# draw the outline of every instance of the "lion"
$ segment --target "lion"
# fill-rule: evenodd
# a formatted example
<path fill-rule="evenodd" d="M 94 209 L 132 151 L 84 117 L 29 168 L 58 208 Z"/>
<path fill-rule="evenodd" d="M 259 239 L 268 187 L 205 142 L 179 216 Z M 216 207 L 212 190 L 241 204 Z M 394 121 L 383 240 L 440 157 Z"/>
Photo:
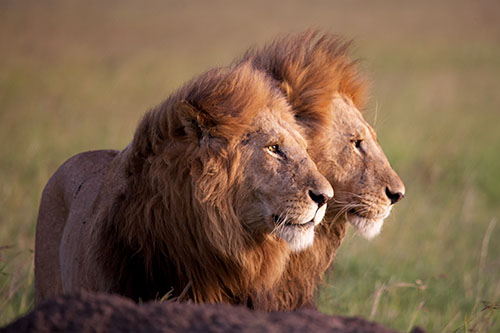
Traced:
<path fill-rule="evenodd" d="M 138 302 L 166 297 L 178 301 L 190 300 L 197 303 L 219 303 L 244 304 L 251 307 L 254 299 L 272 289 L 283 273 L 291 253 L 302 251 L 313 243 L 314 229 L 321 221 L 326 211 L 326 202 L 332 198 L 334 190 L 307 154 L 307 147 L 290 107 L 281 92 L 273 87 L 268 77 L 246 62 L 232 68 L 219 68 L 207 72 L 189 82 L 160 105 L 146 113 L 135 132 L 132 142 L 122 151 L 107 150 L 86 152 L 72 157 L 59 168 L 49 181 L 43 193 L 36 230 L 35 257 L 35 295 L 37 304 L 55 294 L 85 290 L 120 294 Z"/>
<path fill-rule="evenodd" d="M 314 306 L 314 294 L 344 237 L 348 223 L 355 227 L 364 237 L 371 238 L 380 233 L 384 221 L 389 215 L 393 206 L 404 197 L 405 189 L 403 182 L 392 168 L 377 141 L 376 132 L 362 117 L 367 86 L 358 69 L 358 61 L 349 59 L 350 43 L 332 34 L 321 34 L 317 31 L 310 30 L 297 35 L 289 35 L 274 41 L 259 49 L 250 49 L 243 57 L 244 61 L 252 61 L 255 68 L 267 74 L 286 96 L 293 109 L 297 122 L 303 129 L 308 144 L 308 152 L 320 171 L 335 188 L 335 196 L 329 203 L 324 222 L 316 227 L 316 234 L 313 246 L 302 252 L 292 254 L 285 273 L 277 286 L 259 306 L 271 310 L 289 310 L 307 306 Z"/>

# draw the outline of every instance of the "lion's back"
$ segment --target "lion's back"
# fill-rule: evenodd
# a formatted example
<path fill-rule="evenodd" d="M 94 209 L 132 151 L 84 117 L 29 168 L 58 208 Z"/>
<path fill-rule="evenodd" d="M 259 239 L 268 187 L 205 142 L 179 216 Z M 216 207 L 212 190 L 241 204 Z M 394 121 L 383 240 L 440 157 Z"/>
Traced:
<path fill-rule="evenodd" d="M 116 155 L 118 151 L 110 150 L 99 150 L 81 153 L 72 157 L 62 164 L 50 179 L 43 190 L 36 229 L 35 254 L 35 302 L 37 303 L 50 296 L 61 292 L 61 283 L 59 258 L 59 248 L 70 208 L 73 212 L 76 204 L 80 210 L 84 210 L 94 201 L 105 174 L 111 161 Z"/>

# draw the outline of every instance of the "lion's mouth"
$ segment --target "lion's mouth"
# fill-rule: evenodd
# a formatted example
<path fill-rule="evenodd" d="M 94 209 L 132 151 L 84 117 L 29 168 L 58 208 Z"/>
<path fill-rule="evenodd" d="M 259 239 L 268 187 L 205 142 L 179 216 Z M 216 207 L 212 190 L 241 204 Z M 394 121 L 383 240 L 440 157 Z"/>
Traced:
<path fill-rule="evenodd" d="M 374 220 L 385 219 L 390 213 L 391 209 L 386 210 L 386 211 L 377 213 L 369 211 L 363 214 L 360 212 L 355 209 L 357 208 L 353 208 L 347 211 L 347 213 L 352 216 L 355 217 L 367 220 Z"/>
<path fill-rule="evenodd" d="M 295 228 L 301 228 L 305 229 L 311 227 L 315 225 L 314 219 L 304 223 L 295 223 L 291 221 L 287 221 L 283 222 L 280 218 L 279 216 L 275 215 L 273 217 L 276 225 L 280 225 L 280 224 L 286 227 Z"/>
<path fill-rule="evenodd" d="M 314 219 L 303 223 L 299 223 L 300 219 L 285 220 L 281 217 L 277 216 L 273 216 L 275 226 L 273 232 L 275 235 L 285 241 L 293 252 L 298 252 L 303 250 L 310 246 L 314 240 L 314 228 L 315 224 Z"/>
<path fill-rule="evenodd" d="M 347 214 L 360 218 L 365 219 L 369 219 L 368 217 L 361 214 L 357 211 L 356 210 L 355 208 L 348 210 Z"/>
<path fill-rule="evenodd" d="M 299 224 L 298 223 L 294 223 L 288 222 L 284 224 L 284 225 L 288 227 L 299 228 L 306 228 L 313 227 L 315 223 L 314 222 L 312 219 L 311 221 Z"/>

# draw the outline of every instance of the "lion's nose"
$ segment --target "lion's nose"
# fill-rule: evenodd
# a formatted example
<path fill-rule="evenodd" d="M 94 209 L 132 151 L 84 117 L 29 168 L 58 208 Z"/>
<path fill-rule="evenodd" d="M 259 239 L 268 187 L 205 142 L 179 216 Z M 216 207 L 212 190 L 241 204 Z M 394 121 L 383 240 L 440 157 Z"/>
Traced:
<path fill-rule="evenodd" d="M 315 193 L 315 191 L 311 190 L 309 190 L 309 195 L 312 200 L 318 204 L 318 207 L 322 207 L 327 201 L 333 197 L 333 190 L 326 192 L 319 192 Z"/>
<path fill-rule="evenodd" d="M 393 191 L 388 187 L 386 187 L 386 191 L 385 191 L 388 198 L 390 199 L 392 205 L 398 202 L 404 197 L 404 193 L 399 191 Z"/>

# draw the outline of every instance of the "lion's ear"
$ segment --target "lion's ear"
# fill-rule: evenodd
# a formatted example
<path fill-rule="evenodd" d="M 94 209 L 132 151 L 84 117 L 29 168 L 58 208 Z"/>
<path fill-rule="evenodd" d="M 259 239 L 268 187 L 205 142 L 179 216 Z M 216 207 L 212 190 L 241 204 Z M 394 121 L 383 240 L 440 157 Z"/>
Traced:
<path fill-rule="evenodd" d="M 183 100 L 178 103 L 178 109 L 177 107 L 180 122 L 180 126 L 186 135 L 190 136 L 191 135 L 195 137 L 200 140 L 205 136 L 210 135 L 216 126 L 216 122 L 214 118 L 209 114 L 205 111 L 200 109 L 193 105 L 187 100 Z M 179 131 L 180 129 L 176 130 Z"/>

